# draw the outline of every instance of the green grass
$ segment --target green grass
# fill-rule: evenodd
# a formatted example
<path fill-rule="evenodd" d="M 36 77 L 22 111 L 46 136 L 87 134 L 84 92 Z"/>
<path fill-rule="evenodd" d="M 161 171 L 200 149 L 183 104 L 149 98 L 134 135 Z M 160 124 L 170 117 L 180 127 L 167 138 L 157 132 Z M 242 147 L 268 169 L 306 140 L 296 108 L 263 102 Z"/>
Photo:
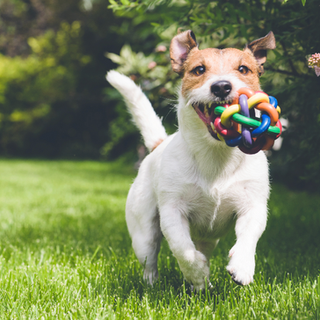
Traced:
<path fill-rule="evenodd" d="M 142 282 L 142 270 L 134 255 L 125 222 L 124 213 L 126 195 L 135 174 L 131 168 L 120 163 L 0 160 L 0 319 L 320 319 L 320 280 L 319 276 L 320 260 L 320 199 L 318 195 L 290 191 L 280 185 L 274 185 L 270 203 L 270 212 L 268 226 L 258 245 L 256 259 L 257 263 L 254 283 L 246 287 L 240 287 L 233 283 L 225 269 L 228 261 L 227 254 L 235 239 L 233 232 L 220 242 L 211 260 L 211 281 L 214 287 L 212 292 L 207 291 L 196 294 L 190 291 L 165 241 L 163 243 L 159 258 L 160 279 L 152 288 Z"/>

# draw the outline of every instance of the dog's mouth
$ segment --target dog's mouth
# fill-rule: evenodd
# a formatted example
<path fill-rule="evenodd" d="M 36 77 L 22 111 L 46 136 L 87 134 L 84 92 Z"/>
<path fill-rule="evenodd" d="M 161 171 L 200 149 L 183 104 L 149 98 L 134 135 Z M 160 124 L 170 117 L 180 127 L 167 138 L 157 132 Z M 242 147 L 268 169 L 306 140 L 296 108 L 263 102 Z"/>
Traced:
<path fill-rule="evenodd" d="M 232 100 L 229 101 L 225 100 L 221 101 L 209 103 L 193 103 L 192 106 L 198 115 L 201 120 L 203 121 L 212 137 L 220 141 L 220 140 L 217 135 L 217 132 L 214 126 L 215 118 L 216 120 L 217 115 L 215 115 L 214 111 L 217 106 L 221 106 L 228 107 L 231 103 L 232 105 Z"/>

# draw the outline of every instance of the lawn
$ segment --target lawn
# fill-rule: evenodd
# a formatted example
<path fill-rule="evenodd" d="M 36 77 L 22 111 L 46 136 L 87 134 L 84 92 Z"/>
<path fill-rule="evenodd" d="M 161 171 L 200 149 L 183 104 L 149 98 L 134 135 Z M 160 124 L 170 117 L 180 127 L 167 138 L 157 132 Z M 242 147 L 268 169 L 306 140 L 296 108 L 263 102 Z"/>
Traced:
<path fill-rule="evenodd" d="M 233 231 L 220 242 L 211 260 L 211 281 L 215 289 L 194 294 L 185 282 L 176 262 L 164 240 L 159 257 L 160 280 L 152 288 L 142 281 L 142 270 L 134 255 L 125 223 L 124 212 L 126 195 L 136 172 L 131 167 L 118 163 L 62 161 L 0 160 L 0 173 L 0 319 L 320 319 L 320 305 L 320 198 L 318 194 L 291 191 L 280 185 L 274 184 L 270 202 L 270 210 L 268 226 L 258 244 L 256 260 L 257 264 L 254 283 L 246 287 L 240 287 L 233 283 L 225 269 L 228 261 L 227 254 L 235 239 Z"/>

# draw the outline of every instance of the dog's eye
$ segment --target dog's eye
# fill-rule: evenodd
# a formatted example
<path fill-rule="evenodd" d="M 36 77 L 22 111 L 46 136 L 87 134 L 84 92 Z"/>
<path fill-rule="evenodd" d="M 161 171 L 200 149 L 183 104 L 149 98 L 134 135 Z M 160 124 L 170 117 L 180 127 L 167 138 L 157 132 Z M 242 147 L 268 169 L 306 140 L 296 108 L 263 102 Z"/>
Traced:
<path fill-rule="evenodd" d="M 238 69 L 239 72 L 244 75 L 248 74 L 249 70 L 249 68 L 243 65 L 241 65 Z"/>
<path fill-rule="evenodd" d="M 196 75 L 199 76 L 203 74 L 205 71 L 205 67 L 203 66 L 199 66 L 195 68 L 191 71 Z"/>

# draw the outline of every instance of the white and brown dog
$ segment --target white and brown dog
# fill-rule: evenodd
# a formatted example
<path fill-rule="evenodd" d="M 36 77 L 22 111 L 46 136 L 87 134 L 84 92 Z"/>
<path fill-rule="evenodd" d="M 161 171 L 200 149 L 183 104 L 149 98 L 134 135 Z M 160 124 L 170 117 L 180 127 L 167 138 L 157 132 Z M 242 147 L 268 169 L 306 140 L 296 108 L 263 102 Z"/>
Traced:
<path fill-rule="evenodd" d="M 151 152 L 142 162 L 138 175 L 130 189 L 126 206 L 126 219 L 134 250 L 139 260 L 145 267 L 144 278 L 151 284 L 158 276 L 157 261 L 161 240 L 164 235 L 185 277 L 197 291 L 209 284 L 209 259 L 220 238 L 224 235 L 235 220 L 236 243 L 229 252 L 230 261 L 226 269 L 236 283 L 246 285 L 253 281 L 256 245 L 265 228 L 267 219 L 267 202 L 269 195 L 268 163 L 265 155 L 262 151 L 254 155 L 246 155 L 237 148 L 232 148 L 216 139 L 215 131 L 210 124 L 215 106 L 231 102 L 237 95 L 237 90 L 242 87 L 247 87 L 255 91 L 260 90 L 259 77 L 263 70 L 263 64 L 266 60 L 267 49 L 275 49 L 275 39 L 272 32 L 263 38 L 253 41 L 243 51 L 233 48 L 221 49 L 210 48 L 199 51 L 193 31 L 186 31 L 174 37 L 171 43 L 170 52 L 173 70 L 183 78 L 177 108 L 179 130 L 171 136 L 167 136 L 162 124 L 145 95 L 129 78 L 114 71 L 108 72 L 107 79 L 123 96 L 136 124 L 141 131 L 146 146 Z"/>

